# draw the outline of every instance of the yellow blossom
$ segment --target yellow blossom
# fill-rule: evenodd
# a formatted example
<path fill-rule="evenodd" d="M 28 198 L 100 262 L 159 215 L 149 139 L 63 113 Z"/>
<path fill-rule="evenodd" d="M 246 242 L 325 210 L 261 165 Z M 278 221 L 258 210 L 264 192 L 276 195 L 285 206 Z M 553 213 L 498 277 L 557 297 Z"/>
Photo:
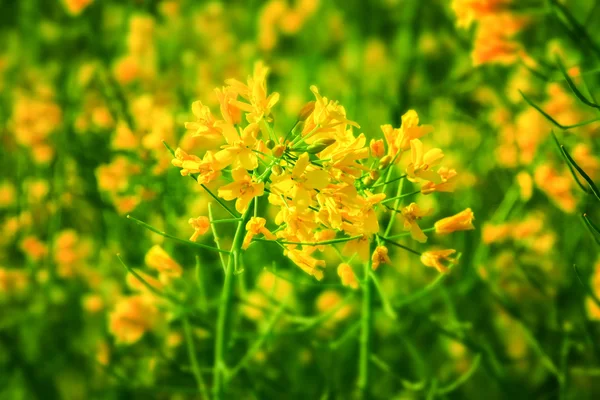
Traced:
<path fill-rule="evenodd" d="M 236 199 L 236 210 L 241 213 L 245 211 L 254 197 L 262 196 L 264 192 L 264 183 L 260 182 L 260 183 L 255 182 L 245 169 L 241 168 L 232 170 L 232 175 L 234 182 L 223 186 L 218 189 L 218 196 L 228 201 Z"/>
<path fill-rule="evenodd" d="M 391 264 L 391 261 L 388 255 L 388 251 L 387 247 L 381 245 L 376 247 L 372 255 L 372 270 L 376 270 L 382 263 Z"/>
<path fill-rule="evenodd" d="M 245 103 L 231 98 L 229 101 L 230 104 L 247 113 L 246 116 L 247 121 L 251 123 L 258 123 L 264 118 L 270 121 L 271 108 L 279 101 L 279 93 L 273 93 L 267 96 L 267 85 L 266 80 L 269 70 L 261 61 L 255 64 L 253 75 L 248 78 L 247 85 L 237 80 L 233 79 L 226 80 L 227 84 L 244 99 L 249 103 Z"/>
<path fill-rule="evenodd" d="M 442 219 L 436 222 L 434 226 L 437 234 L 448 234 L 457 231 L 471 230 L 475 229 L 472 223 L 474 219 L 474 214 L 470 208 L 468 208 L 453 216 Z"/>
<path fill-rule="evenodd" d="M 163 276 L 171 278 L 176 277 L 180 277 L 183 271 L 182 267 L 174 260 L 171 257 L 160 245 L 155 245 L 145 254 L 145 262 L 147 266 L 159 272 Z"/>
<path fill-rule="evenodd" d="M 220 170 L 222 169 L 217 162 L 212 152 L 207 151 L 202 159 L 194 155 L 190 155 L 178 147 L 175 153 L 175 157 L 172 161 L 173 165 L 181 169 L 180 173 L 182 176 L 186 176 L 190 174 L 198 174 L 197 181 L 201 184 L 206 184 L 214 180 L 220 176 Z"/>
<path fill-rule="evenodd" d="M 403 219 L 405 231 L 410 231 L 412 238 L 424 244 L 427 240 L 427 236 L 423 232 L 419 226 L 417 222 L 419 220 L 423 217 L 430 215 L 434 211 L 431 209 L 423 210 L 414 202 L 409 205 L 401 209 L 401 215 Z"/>
<path fill-rule="evenodd" d="M 194 232 L 189 240 L 195 242 L 198 237 L 206 233 L 209 229 L 211 224 L 209 218 L 205 216 L 200 216 L 196 218 L 189 218 L 188 223 L 194 228 Z"/>
<path fill-rule="evenodd" d="M 328 172 L 311 165 L 308 153 L 303 153 L 298 159 L 292 170 L 286 170 L 283 174 L 273 177 L 271 185 L 272 196 L 277 196 L 282 195 L 291 200 L 289 201 L 303 209 L 311 205 L 313 196 L 317 194 L 315 190 L 320 190 L 327 186 L 329 179 Z"/>
<path fill-rule="evenodd" d="M 448 272 L 448 268 L 447 263 L 454 264 L 457 262 L 457 259 L 449 257 L 457 251 L 450 249 L 445 250 L 439 250 L 429 251 L 422 253 L 420 259 L 423 264 L 428 267 L 432 267 L 442 273 Z"/>
<path fill-rule="evenodd" d="M 353 289 L 358 289 L 359 283 L 355 274 L 352 268 L 349 264 L 345 263 L 340 263 L 337 269 L 337 273 L 340 278 L 342 282 L 342 285 L 350 287 Z"/>
<path fill-rule="evenodd" d="M 406 170 L 409 179 L 414 181 L 420 178 L 437 184 L 441 182 L 440 176 L 433 171 L 432 167 L 439 163 L 444 156 L 443 152 L 438 148 L 431 149 L 424 153 L 422 142 L 418 139 L 414 139 L 410 141 L 411 153 L 411 161 Z"/>
<path fill-rule="evenodd" d="M 276 240 L 276 236 L 271 233 L 266 227 L 266 220 L 261 217 L 251 217 L 246 226 L 247 231 L 243 242 L 242 249 L 247 249 L 249 246 L 254 236 L 261 234 L 268 240 Z"/>
<path fill-rule="evenodd" d="M 230 124 L 222 124 L 222 131 L 227 143 L 222 149 L 215 154 L 215 158 L 219 163 L 222 168 L 230 165 L 234 168 L 243 168 L 247 170 L 252 170 L 258 167 L 258 159 L 257 155 L 254 151 L 254 147 L 257 143 L 256 136 L 259 130 L 258 124 L 250 124 L 238 134 L 234 126 Z"/>
<path fill-rule="evenodd" d="M 128 344 L 132 344 L 138 341 L 146 332 L 154 327 L 157 321 L 158 311 L 147 296 L 143 295 L 136 295 L 123 298 L 116 304 L 115 308 L 109 315 L 109 330 L 116 339 L 118 343 Z"/>
<path fill-rule="evenodd" d="M 287 257 L 304 271 L 310 275 L 315 277 L 317 280 L 321 280 L 324 276 L 323 272 L 320 268 L 325 268 L 325 261 L 316 259 L 309 254 L 311 253 L 306 250 L 290 249 L 286 249 L 284 253 Z"/>
<path fill-rule="evenodd" d="M 455 190 L 457 173 L 456 170 L 445 167 L 440 167 L 437 172 L 439 176 L 439 183 L 429 182 L 425 182 L 421 187 L 421 193 L 425 195 L 430 194 L 436 192 L 452 192 Z"/>
<path fill-rule="evenodd" d="M 204 105 L 199 101 L 192 102 L 192 111 L 197 120 L 193 122 L 185 122 L 185 128 L 193 132 L 192 137 L 206 137 L 215 136 L 220 137 L 222 133 L 222 129 L 216 125 L 220 122 L 215 119 L 208 107 Z"/>

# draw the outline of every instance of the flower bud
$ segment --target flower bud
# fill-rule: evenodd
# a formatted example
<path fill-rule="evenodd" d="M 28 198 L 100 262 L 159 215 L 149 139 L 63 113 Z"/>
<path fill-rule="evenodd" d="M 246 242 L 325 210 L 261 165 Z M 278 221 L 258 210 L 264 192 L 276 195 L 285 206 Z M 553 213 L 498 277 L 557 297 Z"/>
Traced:
<path fill-rule="evenodd" d="M 286 147 L 287 146 L 279 144 L 274 147 L 272 151 L 274 156 L 279 158 L 280 157 L 284 154 Z"/>
<path fill-rule="evenodd" d="M 371 154 L 374 157 L 379 158 L 383 157 L 383 156 L 385 152 L 385 148 L 384 143 L 382 139 L 376 140 L 372 139 L 370 142 L 370 146 Z"/>
<path fill-rule="evenodd" d="M 298 121 L 305 121 L 310 115 L 313 111 L 315 107 L 315 101 L 311 101 L 307 103 L 306 103 L 300 111 L 298 115 Z"/>
<path fill-rule="evenodd" d="M 272 167 L 271 170 L 274 175 L 281 175 L 283 171 L 281 167 L 282 166 L 276 165 Z"/>
<path fill-rule="evenodd" d="M 265 144 L 268 149 L 272 150 L 275 146 L 275 142 L 273 140 L 269 139 L 270 140 L 267 140 Z"/>
<path fill-rule="evenodd" d="M 332 138 L 328 139 L 320 139 L 316 141 L 307 148 L 306 151 L 311 154 L 316 154 L 322 151 L 328 147 L 335 143 L 336 140 Z"/>
<path fill-rule="evenodd" d="M 387 168 L 391 162 L 392 161 L 392 157 L 390 155 L 386 155 L 380 159 L 379 166 L 378 168 L 381 170 Z"/>

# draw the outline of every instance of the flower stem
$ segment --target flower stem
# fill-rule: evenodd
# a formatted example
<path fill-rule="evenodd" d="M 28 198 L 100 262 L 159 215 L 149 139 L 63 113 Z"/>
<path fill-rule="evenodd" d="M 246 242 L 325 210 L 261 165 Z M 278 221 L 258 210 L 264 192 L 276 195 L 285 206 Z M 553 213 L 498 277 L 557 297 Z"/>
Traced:
<path fill-rule="evenodd" d="M 229 338 L 230 328 L 232 313 L 234 278 L 234 272 L 237 268 L 238 259 L 240 254 L 244 235 L 245 226 L 251 214 L 252 207 L 249 206 L 243 215 L 242 220 L 238 223 L 230 252 L 231 253 L 225 271 L 225 279 L 221 295 L 217 324 L 215 347 L 215 355 L 213 373 L 213 398 L 216 400 L 224 399 L 225 381 L 227 370 L 226 364 L 224 357 Z"/>
<path fill-rule="evenodd" d="M 363 295 L 362 298 L 361 324 L 360 343 L 359 370 L 358 387 L 360 399 L 368 399 L 368 392 L 370 373 L 369 369 L 371 348 L 372 322 L 372 282 L 370 278 L 370 273 L 372 262 L 370 257 L 368 262 L 364 264 L 362 288 Z M 374 240 L 369 247 L 374 248 Z"/>

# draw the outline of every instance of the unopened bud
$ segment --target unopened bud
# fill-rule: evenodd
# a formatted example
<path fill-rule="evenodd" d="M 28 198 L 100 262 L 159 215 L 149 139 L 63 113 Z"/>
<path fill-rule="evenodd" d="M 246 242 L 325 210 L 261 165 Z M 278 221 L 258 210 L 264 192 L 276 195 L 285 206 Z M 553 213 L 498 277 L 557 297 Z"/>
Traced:
<path fill-rule="evenodd" d="M 274 147 L 272 151 L 273 151 L 273 155 L 278 158 L 282 156 L 284 154 L 286 147 L 287 146 L 283 145 L 279 144 Z"/>
<path fill-rule="evenodd" d="M 281 175 L 283 171 L 281 167 L 282 166 L 276 165 L 274 166 L 273 166 L 271 170 L 274 175 Z"/>
<path fill-rule="evenodd" d="M 273 140 L 269 139 L 270 140 L 267 140 L 265 144 L 268 149 L 273 149 L 275 146 L 275 142 Z"/>
<path fill-rule="evenodd" d="M 381 170 L 382 169 L 384 169 L 388 167 L 392 160 L 392 157 L 389 155 L 383 156 L 380 160 L 378 168 Z"/>
<path fill-rule="evenodd" d="M 307 152 L 311 154 L 316 154 L 322 151 L 333 144 L 334 144 L 336 140 L 332 138 L 328 139 L 320 139 L 316 141 L 307 148 Z"/>
<path fill-rule="evenodd" d="M 310 115 L 314 110 L 315 106 L 315 101 L 310 101 L 303 106 L 298 115 L 298 121 L 305 121 Z"/>
<path fill-rule="evenodd" d="M 370 186 L 375 180 L 369 176 L 367 176 L 362 179 L 362 183 L 366 186 Z"/>
<path fill-rule="evenodd" d="M 375 170 L 373 170 L 369 172 L 369 177 L 374 180 L 375 180 L 379 179 L 381 175 L 379 171 Z"/>
<path fill-rule="evenodd" d="M 373 157 L 380 158 L 384 155 L 385 151 L 384 141 L 382 139 L 376 140 L 372 139 L 370 142 L 370 146 L 371 154 Z"/>

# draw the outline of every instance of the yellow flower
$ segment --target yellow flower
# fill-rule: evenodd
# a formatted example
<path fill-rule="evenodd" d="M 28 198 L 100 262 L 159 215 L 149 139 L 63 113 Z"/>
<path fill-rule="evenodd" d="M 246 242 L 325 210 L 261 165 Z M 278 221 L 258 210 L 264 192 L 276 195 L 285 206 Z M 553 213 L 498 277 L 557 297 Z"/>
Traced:
<path fill-rule="evenodd" d="M 322 279 L 324 275 L 322 270 L 320 268 L 325 268 L 325 261 L 321 260 L 318 260 L 311 256 L 309 251 L 305 250 L 291 249 L 286 249 L 284 253 L 287 257 L 304 271 L 318 280 Z"/>
<path fill-rule="evenodd" d="M 151 299 L 143 294 L 122 298 L 116 305 L 115 309 L 109 314 L 109 330 L 115 337 L 118 343 L 131 344 L 136 342 L 149 330 L 153 328 L 156 323 L 158 312 Z"/>
<path fill-rule="evenodd" d="M 424 252 L 421 256 L 420 259 L 423 264 L 428 267 L 432 267 L 442 273 L 446 273 L 449 270 L 445 263 L 449 263 L 454 264 L 457 262 L 457 259 L 449 257 L 457 251 L 450 249 L 445 250 L 437 250 Z"/>
<path fill-rule="evenodd" d="M 209 218 L 205 216 L 200 216 L 196 218 L 189 218 L 188 223 L 194 228 L 194 232 L 189 240 L 195 242 L 198 237 L 206 233 L 209 229 L 211 224 Z"/>
<path fill-rule="evenodd" d="M 391 261 L 388 255 L 388 251 L 387 247 L 383 246 L 379 246 L 378 245 L 372 255 L 372 270 L 376 270 L 382 263 L 391 264 Z"/>
<path fill-rule="evenodd" d="M 440 183 L 441 179 L 431 168 L 439 163 L 444 156 L 443 152 L 438 148 L 431 149 L 424 153 L 422 142 L 418 139 L 414 139 L 410 141 L 411 153 L 411 161 L 406 170 L 409 179 L 415 181 L 419 178 L 436 183 Z"/>
<path fill-rule="evenodd" d="M 313 203 L 312 199 L 317 194 L 316 190 L 320 190 L 326 187 L 329 181 L 329 174 L 323 170 L 311 165 L 308 153 L 303 153 L 298 159 L 291 171 L 287 170 L 282 174 L 277 176 L 273 176 L 271 180 L 271 186 L 272 196 L 277 196 L 282 195 L 287 198 L 289 198 L 291 203 L 301 208 L 307 208 Z"/>
<path fill-rule="evenodd" d="M 411 146 L 410 142 L 414 139 L 418 139 L 433 131 L 433 126 L 427 125 L 419 126 L 419 117 L 415 110 L 410 110 L 402 116 L 402 123 L 400 128 L 394 128 L 388 124 L 380 126 L 388 144 L 388 155 L 395 157 L 398 153 L 409 149 Z"/>
<path fill-rule="evenodd" d="M 432 209 L 426 210 L 421 210 L 417 204 L 413 202 L 409 205 L 401 209 L 401 215 L 404 221 L 404 230 L 410 231 L 412 238 L 424 244 L 427 240 L 427 236 L 423 232 L 417 223 L 422 217 L 427 216 L 431 214 L 433 210 Z"/>
<path fill-rule="evenodd" d="M 276 236 L 271 233 L 265 226 L 266 224 L 266 219 L 259 217 L 251 217 L 246 226 L 247 231 L 243 242 L 242 249 L 247 249 L 252 241 L 253 237 L 259 234 L 263 234 L 264 237 L 269 240 L 276 240 Z"/>
<path fill-rule="evenodd" d="M 245 169 L 241 168 L 232 170 L 232 175 L 234 182 L 223 186 L 218 189 L 218 196 L 228 201 L 236 199 L 236 210 L 241 213 L 245 211 L 254 197 L 262 196 L 264 192 L 264 183 L 260 182 L 260 183 L 255 182 Z"/>
<path fill-rule="evenodd" d="M 216 88 L 215 91 L 220 104 L 221 113 L 225 121 L 230 124 L 235 125 L 241 123 L 241 110 L 231 103 L 237 99 L 238 93 L 230 87 L 224 87 L 221 89 Z"/>
<path fill-rule="evenodd" d="M 176 277 L 180 277 L 183 271 L 182 267 L 166 253 L 162 247 L 158 245 L 154 245 L 146 254 L 145 258 L 145 262 L 147 266 L 158 271 L 161 275 L 169 278 Z"/>
<path fill-rule="evenodd" d="M 185 128 L 188 130 L 193 132 L 192 137 L 206 137 L 215 136 L 220 137 L 222 133 L 222 129 L 216 125 L 218 125 L 219 121 L 215 119 L 208 106 L 203 105 L 201 101 L 196 101 L 192 103 L 192 111 L 197 120 L 193 122 L 185 122 Z"/>
<path fill-rule="evenodd" d="M 436 222 L 434 226 L 437 234 L 448 234 L 457 231 L 471 230 L 475 229 L 472 223 L 474 219 L 474 214 L 470 208 L 468 208 L 453 216 L 442 219 Z"/>
<path fill-rule="evenodd" d="M 215 154 L 215 158 L 223 168 L 230 165 L 234 168 L 243 168 L 247 170 L 252 170 L 258 167 L 258 159 L 256 154 L 253 150 L 257 142 L 256 136 L 259 130 L 259 126 L 253 123 L 249 125 L 238 134 L 234 126 L 230 124 L 222 124 L 222 131 L 227 143 L 222 149 Z"/>
<path fill-rule="evenodd" d="M 352 268 L 348 263 L 342 263 L 338 266 L 337 271 L 338 275 L 341 279 L 342 285 L 350 287 L 353 289 L 358 289 L 359 285 L 357 278 Z"/>
<path fill-rule="evenodd" d="M 221 167 L 217 162 L 213 153 L 209 151 L 206 152 L 203 159 L 196 156 L 187 154 L 184 150 L 178 148 L 175 152 L 175 157 L 171 162 L 175 167 L 182 168 L 180 172 L 182 176 L 186 176 L 190 174 L 198 174 L 197 181 L 201 184 L 206 184 L 214 180 L 220 176 Z"/>
<path fill-rule="evenodd" d="M 264 118 L 270 121 L 271 108 L 279 101 L 279 93 L 273 93 L 267 96 L 267 87 L 266 80 L 269 70 L 262 62 L 256 62 L 254 69 L 253 76 L 248 77 L 247 85 L 237 80 L 233 79 L 225 80 L 227 84 L 244 99 L 249 103 L 245 103 L 231 98 L 229 101 L 230 104 L 247 113 L 246 118 L 249 123 L 258 123 Z"/>
<path fill-rule="evenodd" d="M 421 187 L 421 193 L 425 195 L 430 194 L 434 192 L 453 192 L 455 189 L 457 172 L 453 169 L 449 169 L 446 167 L 440 167 L 437 172 L 439 176 L 439 183 L 429 182 L 425 182 Z"/>

